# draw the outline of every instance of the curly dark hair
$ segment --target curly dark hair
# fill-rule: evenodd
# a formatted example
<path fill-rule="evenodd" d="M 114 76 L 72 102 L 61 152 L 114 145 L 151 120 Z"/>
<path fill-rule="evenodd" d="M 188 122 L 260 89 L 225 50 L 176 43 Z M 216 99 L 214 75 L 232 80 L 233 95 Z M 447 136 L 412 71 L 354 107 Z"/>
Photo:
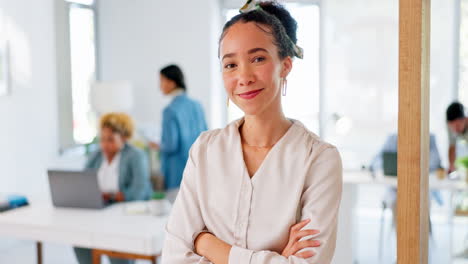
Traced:
<path fill-rule="evenodd" d="M 246 13 L 242 13 L 235 16 L 224 25 L 222 33 L 219 42 L 221 42 L 230 27 L 239 22 L 247 23 L 252 22 L 266 26 L 271 30 L 267 31 L 263 28 L 259 28 L 267 33 L 273 35 L 274 43 L 277 46 L 280 59 L 283 59 L 288 56 L 295 57 L 294 46 L 297 42 L 297 38 L 296 34 L 297 28 L 297 23 L 286 8 L 277 2 L 269 1 L 259 3 L 260 8 Z"/>

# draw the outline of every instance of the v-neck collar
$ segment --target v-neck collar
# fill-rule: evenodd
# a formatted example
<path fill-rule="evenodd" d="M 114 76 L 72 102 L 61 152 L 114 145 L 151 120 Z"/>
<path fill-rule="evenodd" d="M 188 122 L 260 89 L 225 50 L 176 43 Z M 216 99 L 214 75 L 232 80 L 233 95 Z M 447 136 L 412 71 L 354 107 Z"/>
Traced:
<path fill-rule="evenodd" d="M 273 146 L 268 152 L 267 154 L 254 174 L 251 177 L 250 175 L 247 168 L 244 158 L 241 136 L 240 134 L 239 127 L 245 122 L 244 118 L 242 118 L 236 121 L 235 122 L 235 126 L 234 126 L 236 133 L 237 144 L 240 157 L 239 161 L 240 160 L 242 164 L 243 170 L 243 175 L 247 175 L 246 176 L 252 183 L 256 179 L 258 175 L 263 169 L 265 163 L 267 162 L 273 151 L 276 151 L 278 145 L 281 145 L 283 141 L 284 141 L 294 128 L 297 124 L 298 121 L 293 119 L 287 119 L 292 122 L 292 124 L 288 129 L 282 136 Z"/>

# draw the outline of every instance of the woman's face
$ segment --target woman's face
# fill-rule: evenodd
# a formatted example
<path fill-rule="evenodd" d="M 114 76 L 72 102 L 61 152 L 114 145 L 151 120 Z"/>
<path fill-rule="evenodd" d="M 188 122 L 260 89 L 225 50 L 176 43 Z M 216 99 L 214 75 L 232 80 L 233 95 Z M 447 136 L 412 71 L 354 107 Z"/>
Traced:
<path fill-rule="evenodd" d="M 268 27 L 250 22 L 247 23 L 239 22 L 229 28 L 220 44 L 220 54 L 224 85 L 227 93 L 232 101 L 248 115 L 256 115 L 261 113 L 271 107 L 280 107 L 281 101 L 280 97 L 281 91 L 280 86 L 282 78 L 287 76 L 292 67 L 292 61 L 290 57 L 281 60 L 278 55 L 278 49 L 273 42 L 273 36 L 262 30 L 270 31 Z"/>
<path fill-rule="evenodd" d="M 101 151 L 103 152 L 106 157 L 109 157 L 114 155 L 121 150 L 125 142 L 124 138 L 118 133 L 113 132 L 110 128 L 106 127 L 105 127 L 101 129 L 100 142 Z"/>
<path fill-rule="evenodd" d="M 166 95 L 170 93 L 176 88 L 176 84 L 174 81 L 167 78 L 164 75 L 160 74 L 160 88 L 163 94 Z"/>

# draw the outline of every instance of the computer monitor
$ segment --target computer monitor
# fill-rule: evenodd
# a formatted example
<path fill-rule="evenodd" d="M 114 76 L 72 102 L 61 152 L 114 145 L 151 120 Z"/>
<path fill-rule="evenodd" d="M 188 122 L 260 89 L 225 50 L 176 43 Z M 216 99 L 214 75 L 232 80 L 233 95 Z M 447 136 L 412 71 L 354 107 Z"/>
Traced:
<path fill-rule="evenodd" d="M 383 171 L 385 176 L 397 176 L 397 152 L 384 152 L 383 155 Z"/>

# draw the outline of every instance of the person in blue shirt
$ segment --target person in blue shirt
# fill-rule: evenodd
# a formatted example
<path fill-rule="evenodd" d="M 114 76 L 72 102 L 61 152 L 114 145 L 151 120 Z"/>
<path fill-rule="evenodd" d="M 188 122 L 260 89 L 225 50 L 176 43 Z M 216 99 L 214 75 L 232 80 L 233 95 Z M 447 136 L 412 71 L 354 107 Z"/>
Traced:
<path fill-rule="evenodd" d="M 388 136 L 382 148 L 372 161 L 370 165 L 370 170 L 373 172 L 383 168 L 383 152 L 397 152 L 398 140 L 397 134 L 393 133 Z M 431 132 L 429 142 L 429 171 L 432 173 L 437 170 L 442 168 L 441 163 L 440 155 L 438 150 L 435 136 Z M 384 196 L 383 201 L 383 206 L 385 207 L 392 208 L 394 220 L 396 224 L 395 215 L 396 217 L 396 207 L 397 189 L 393 187 L 390 187 Z M 438 203 L 436 204 L 442 205 L 443 201 L 440 192 L 436 190 L 431 190 L 430 194 L 433 199 Z"/>
<path fill-rule="evenodd" d="M 370 166 L 370 170 L 374 172 L 382 168 L 383 166 L 383 152 L 397 152 L 398 138 L 396 132 L 388 136 L 380 152 L 376 155 L 372 161 Z M 429 143 L 429 171 L 432 173 L 438 169 L 442 169 L 440 155 L 437 147 L 435 135 L 431 133 Z M 390 188 L 385 196 L 384 200 L 389 206 L 393 206 L 396 202 L 396 188 Z M 443 203 L 441 195 L 439 191 L 432 190 L 431 193 L 432 198 L 440 205 Z"/>
<path fill-rule="evenodd" d="M 391 133 L 387 138 L 382 148 L 378 154 L 374 158 L 371 163 L 370 168 L 373 172 L 383 167 L 383 152 L 397 152 L 398 138 L 396 133 Z M 430 154 L 429 152 L 429 172 L 433 172 L 442 167 L 441 166 L 441 161 L 439 152 L 437 147 L 435 135 L 434 136 L 431 132 L 430 136 L 429 147 Z"/>
<path fill-rule="evenodd" d="M 177 65 L 170 65 L 160 69 L 160 89 L 164 95 L 171 97 L 171 103 L 163 110 L 162 123 L 162 135 L 160 144 L 152 143 L 151 146 L 160 151 L 161 167 L 161 171 L 164 177 L 164 186 L 167 192 L 168 199 L 172 202 L 175 200 L 182 178 L 183 172 L 188 159 L 189 149 L 201 133 L 207 129 L 203 108 L 200 103 L 188 97 L 186 93 L 186 87 L 183 72 Z"/>

